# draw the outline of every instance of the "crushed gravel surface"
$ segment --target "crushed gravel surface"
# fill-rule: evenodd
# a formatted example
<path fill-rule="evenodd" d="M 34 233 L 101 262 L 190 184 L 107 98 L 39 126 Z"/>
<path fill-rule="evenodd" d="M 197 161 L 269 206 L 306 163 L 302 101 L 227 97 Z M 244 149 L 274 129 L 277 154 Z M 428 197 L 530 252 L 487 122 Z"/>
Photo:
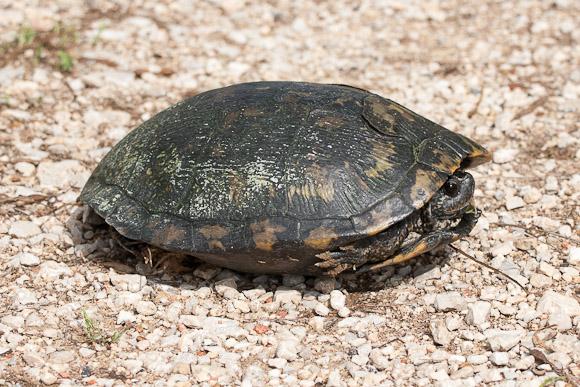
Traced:
<path fill-rule="evenodd" d="M 204 1 L 0 1 L 0 322 L 0 385 L 223 385 L 354 386 L 361 385 L 474 386 L 479 385 L 528 386 L 577 384 L 580 377 L 580 273 L 580 49 L 580 3 L 573 1 L 291 1 L 247 2 L 240 0 Z M 515 279 L 523 288 L 449 249 L 364 277 L 313 278 L 298 276 L 254 276 L 224 270 L 123 239 L 103 226 L 75 200 L 98 160 L 135 125 L 186 96 L 233 83 L 257 80 L 295 80 L 349 84 L 382 94 L 439 123 L 472 138 L 494 152 L 493 161 L 472 171 L 477 183 L 476 200 L 484 212 L 473 233 L 455 245 Z"/>

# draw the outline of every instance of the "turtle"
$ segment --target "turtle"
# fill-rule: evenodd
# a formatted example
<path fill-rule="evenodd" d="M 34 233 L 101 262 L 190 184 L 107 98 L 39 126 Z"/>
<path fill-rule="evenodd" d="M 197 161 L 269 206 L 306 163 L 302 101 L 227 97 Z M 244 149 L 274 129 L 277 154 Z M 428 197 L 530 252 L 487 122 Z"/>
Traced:
<path fill-rule="evenodd" d="M 208 263 L 242 272 L 261 274 L 337 275 L 342 272 L 359 273 L 403 262 L 468 235 L 475 225 L 481 212 L 473 202 L 475 180 L 466 170 L 490 160 L 490 153 L 471 139 L 447 129 L 393 101 L 363 89 L 346 85 L 277 81 L 262 81 L 236 84 L 200 93 L 163 110 L 133 130 L 109 151 L 90 176 L 79 198 L 122 235 L 166 250 L 188 254 Z"/>

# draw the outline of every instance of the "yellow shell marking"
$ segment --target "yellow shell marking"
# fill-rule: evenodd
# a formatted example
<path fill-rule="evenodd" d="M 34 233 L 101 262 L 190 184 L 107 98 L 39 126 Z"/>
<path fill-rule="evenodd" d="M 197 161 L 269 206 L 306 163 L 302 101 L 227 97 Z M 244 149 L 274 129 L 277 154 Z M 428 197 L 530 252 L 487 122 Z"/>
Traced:
<path fill-rule="evenodd" d="M 431 246 L 424 240 L 420 240 L 417 244 L 412 251 L 396 255 L 384 261 L 378 263 L 371 266 L 370 269 L 374 271 L 389 266 L 401 263 L 409 260 L 420 255 L 429 251 Z"/>
<path fill-rule="evenodd" d="M 210 239 L 220 239 L 229 234 L 229 233 L 228 229 L 222 226 L 216 225 L 213 225 L 209 226 L 205 226 L 199 229 L 199 231 L 205 238 Z"/>
<path fill-rule="evenodd" d="M 318 227 L 320 228 L 313 229 L 305 240 L 305 244 L 310 247 L 318 250 L 322 250 L 327 249 L 331 242 L 339 236 L 332 229 L 327 227 Z"/>
<path fill-rule="evenodd" d="M 183 240 L 186 235 L 186 230 L 171 224 L 166 224 L 161 231 L 154 234 L 152 240 L 152 244 L 167 244 L 176 241 Z"/>
<path fill-rule="evenodd" d="M 301 185 L 290 186 L 288 190 L 288 195 L 291 200 L 296 195 L 308 199 L 317 197 L 326 203 L 331 202 L 334 198 L 335 192 L 332 180 L 328 178 L 328 171 L 324 171 L 319 165 L 315 164 L 303 171 L 306 183 Z"/>
<path fill-rule="evenodd" d="M 210 226 L 205 226 L 199 229 L 199 231 L 208 241 L 208 246 L 212 249 L 218 249 L 225 250 L 223 243 L 219 240 L 229 234 L 229 230 L 227 228 L 217 225 L 212 225 Z"/>
<path fill-rule="evenodd" d="M 277 241 L 276 233 L 282 232 L 286 230 L 285 226 L 271 224 L 271 221 L 269 219 L 256 223 L 251 224 L 250 228 L 253 234 L 253 239 L 255 244 L 258 249 L 267 251 L 271 251 L 274 245 Z"/>
<path fill-rule="evenodd" d="M 417 169 L 415 181 L 410 193 L 413 205 L 417 208 L 421 207 L 428 199 L 427 195 L 434 193 L 438 188 L 437 186 L 438 178 L 437 174 L 434 172 L 421 169 Z"/>
<path fill-rule="evenodd" d="M 371 178 L 376 178 L 384 172 L 391 169 L 393 165 L 389 160 L 389 157 L 395 155 L 395 149 L 393 144 L 374 144 L 373 149 L 372 156 L 375 161 L 375 165 L 368 169 L 364 171 L 366 175 Z"/>
<path fill-rule="evenodd" d="M 437 168 L 438 170 L 446 173 L 453 172 L 459 167 L 461 160 L 459 157 L 453 158 L 447 153 L 440 149 L 433 150 L 433 154 L 438 161 L 433 163 L 433 167 Z"/>

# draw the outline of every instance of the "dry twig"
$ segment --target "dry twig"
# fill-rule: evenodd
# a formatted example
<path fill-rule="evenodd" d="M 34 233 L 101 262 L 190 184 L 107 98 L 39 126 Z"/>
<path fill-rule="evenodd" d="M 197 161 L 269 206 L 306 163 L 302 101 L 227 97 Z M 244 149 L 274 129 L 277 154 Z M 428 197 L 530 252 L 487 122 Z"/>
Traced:
<path fill-rule="evenodd" d="M 557 233 L 553 232 L 547 231 L 538 226 L 534 225 L 529 226 L 529 227 L 516 224 L 504 223 L 501 222 L 497 223 L 491 223 L 491 225 L 502 227 L 512 227 L 516 228 L 523 229 L 527 235 L 538 238 L 539 234 L 544 236 L 551 236 L 553 237 L 571 241 L 576 243 L 580 243 L 580 239 L 569 237 L 563 236 Z M 533 230 L 537 231 L 540 234 L 533 233 Z"/>
<path fill-rule="evenodd" d="M 0 195 L 0 205 L 8 204 L 13 203 L 18 206 L 22 206 L 39 202 L 48 200 L 54 197 L 54 195 L 33 194 L 33 195 L 10 197 L 6 195 Z"/>
<path fill-rule="evenodd" d="M 523 285 L 522 285 L 516 280 L 512 277 L 505 273 L 499 270 L 484 262 L 480 261 L 474 257 L 468 254 L 462 250 L 451 244 L 449 246 L 457 252 L 464 256 L 485 267 L 497 274 L 503 276 L 513 282 L 517 285 L 527 294 L 527 291 Z"/>
<path fill-rule="evenodd" d="M 534 101 L 529 105 L 522 109 L 517 112 L 512 119 L 512 121 L 514 121 L 521 118 L 522 117 L 531 113 L 539 107 L 543 106 L 547 101 L 550 98 L 547 96 L 542 96 Z"/>

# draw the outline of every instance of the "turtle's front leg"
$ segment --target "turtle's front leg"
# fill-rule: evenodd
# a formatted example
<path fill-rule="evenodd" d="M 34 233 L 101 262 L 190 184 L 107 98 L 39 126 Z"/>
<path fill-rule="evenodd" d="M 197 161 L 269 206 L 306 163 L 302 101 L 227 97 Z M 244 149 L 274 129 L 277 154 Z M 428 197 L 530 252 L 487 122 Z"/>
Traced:
<path fill-rule="evenodd" d="M 413 223 L 404 221 L 396 224 L 376 236 L 365 239 L 352 245 L 343 247 L 338 251 L 328 251 L 317 255 L 317 257 L 323 260 L 315 265 L 324 270 L 329 276 L 335 276 L 345 270 L 350 269 L 354 270 L 370 262 L 384 261 L 394 254 L 399 248 L 409 233 Z"/>
<path fill-rule="evenodd" d="M 404 262 L 436 248 L 453 242 L 469 234 L 474 227 L 481 213 L 479 209 L 475 209 L 465 213 L 459 223 L 453 228 L 434 231 L 427 234 L 415 241 L 403 246 L 395 255 L 381 262 L 371 265 L 366 266 L 364 271 L 370 270 L 375 271 L 388 266 Z"/>

